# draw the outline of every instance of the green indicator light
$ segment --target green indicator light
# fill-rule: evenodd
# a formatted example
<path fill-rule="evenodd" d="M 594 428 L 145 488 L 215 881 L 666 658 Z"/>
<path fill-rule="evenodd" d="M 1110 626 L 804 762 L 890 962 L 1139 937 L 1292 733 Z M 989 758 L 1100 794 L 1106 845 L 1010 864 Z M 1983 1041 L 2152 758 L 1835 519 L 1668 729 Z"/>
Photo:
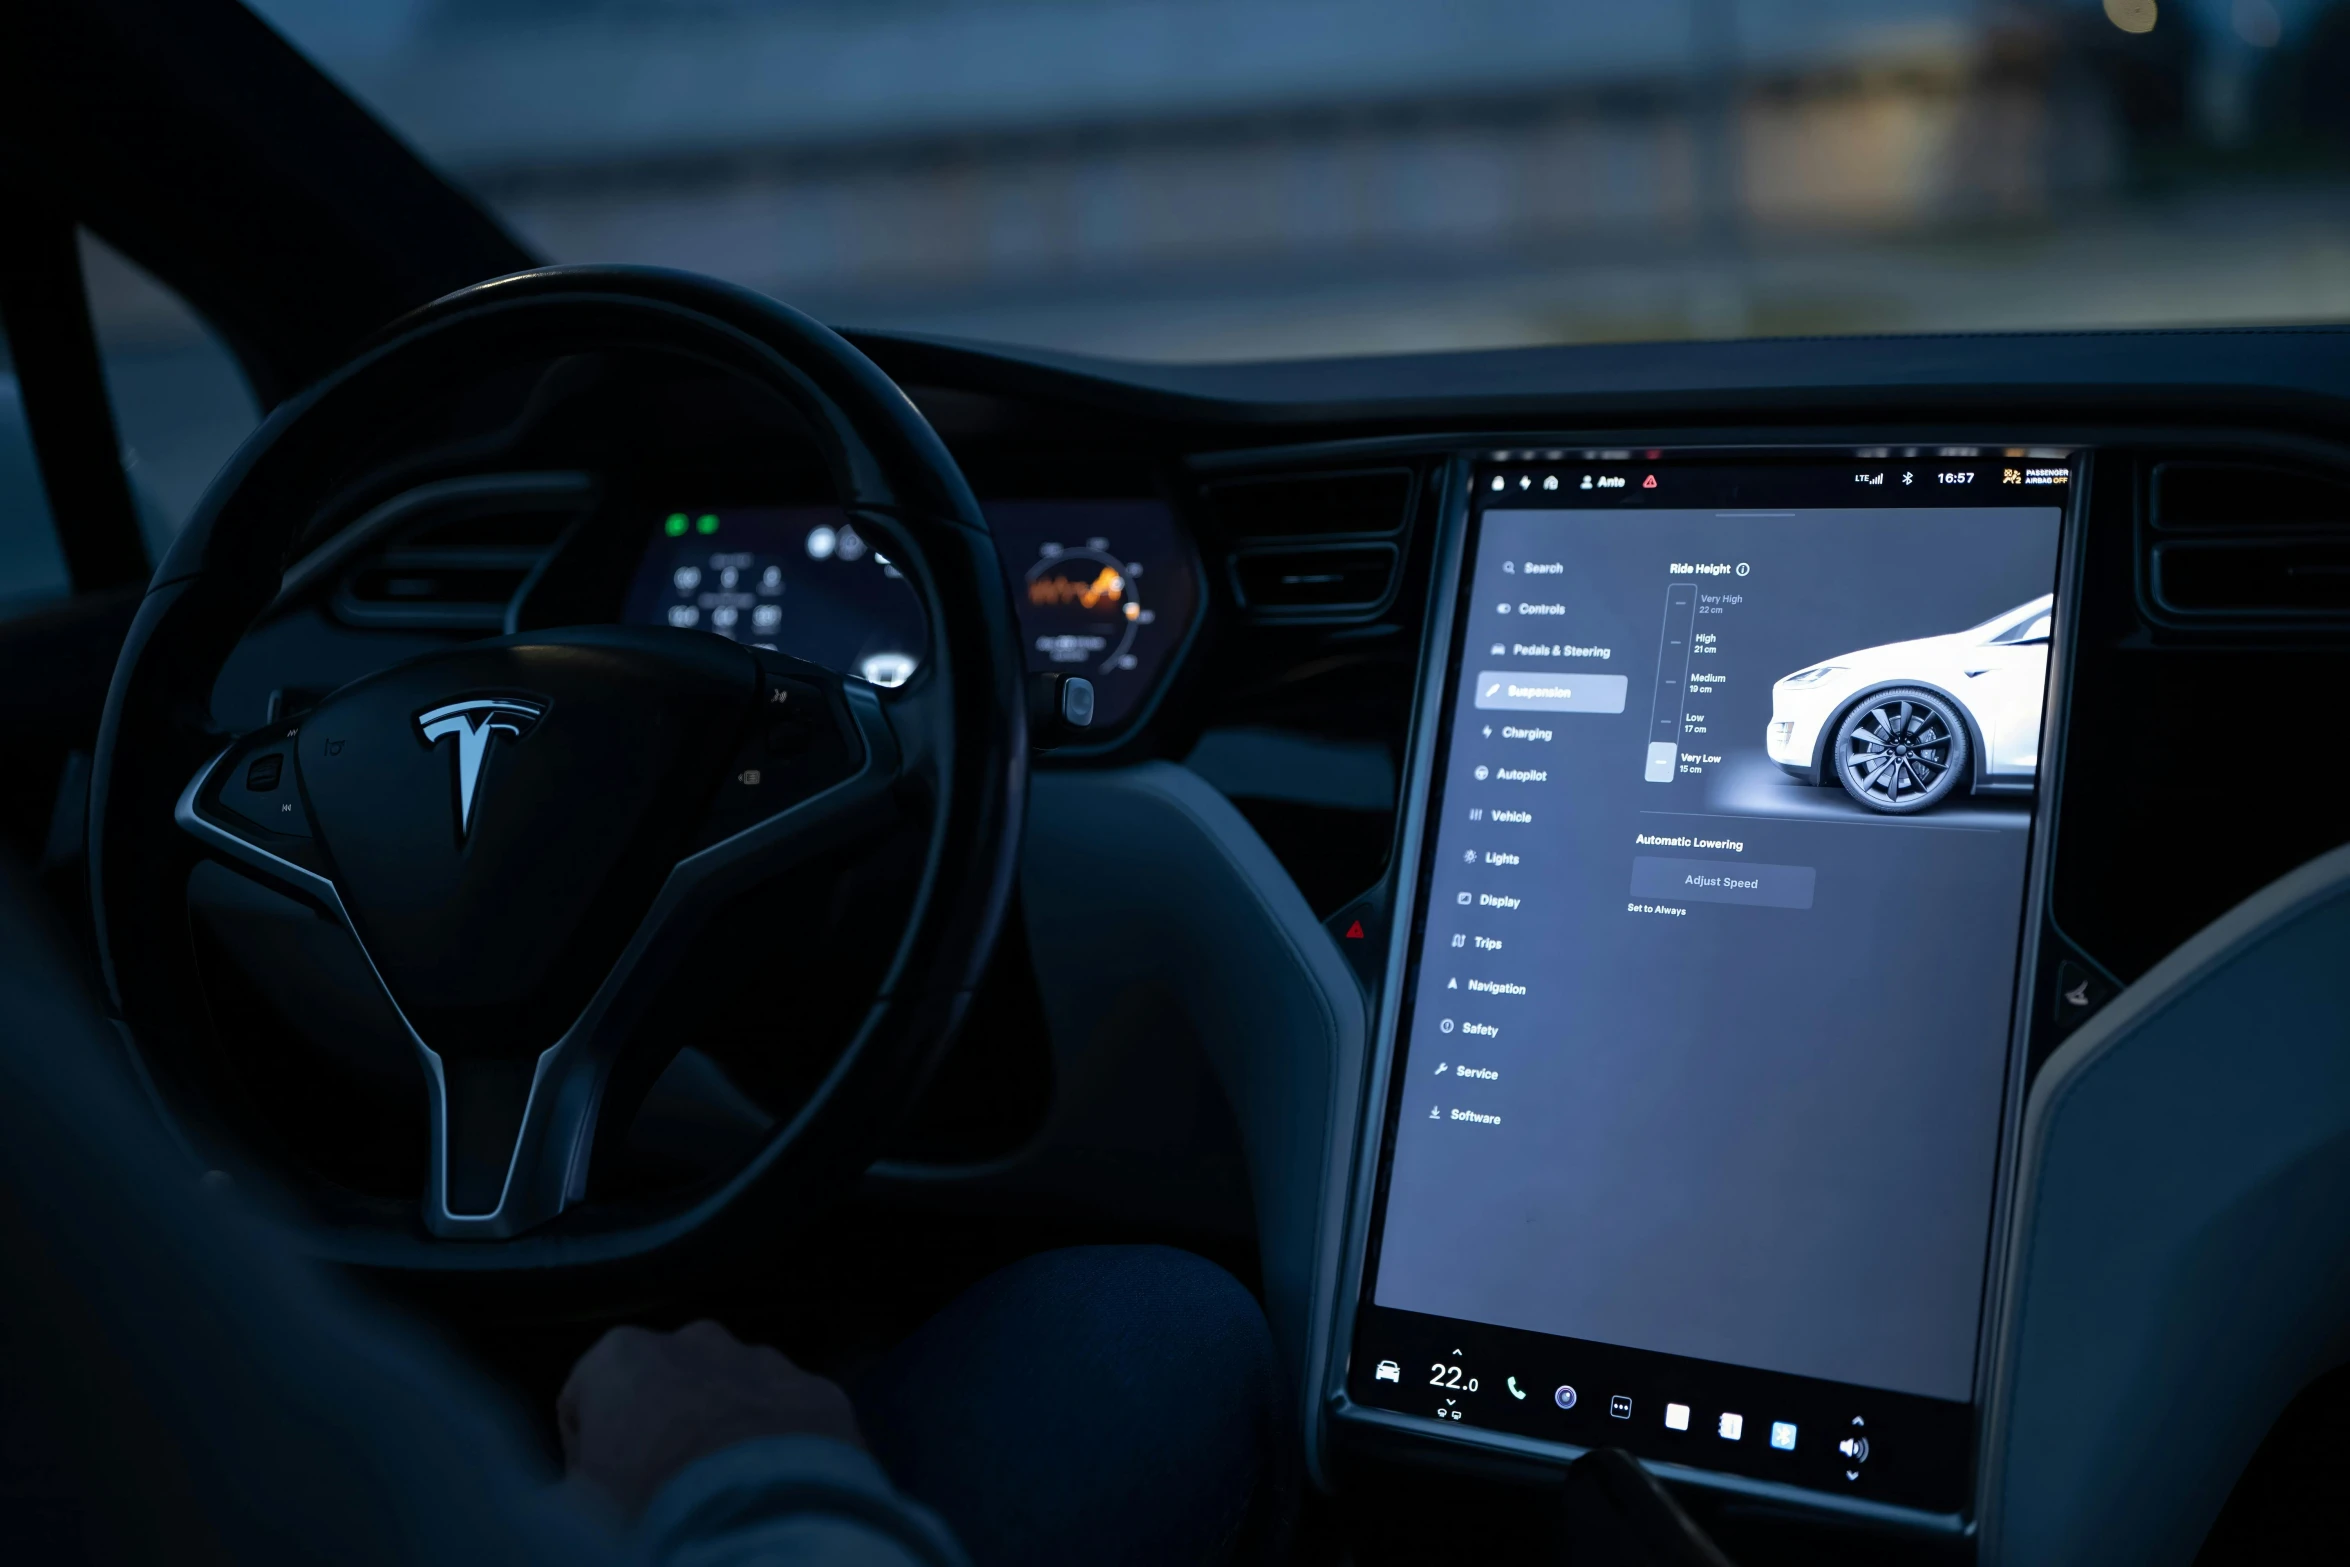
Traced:
<path fill-rule="evenodd" d="M 703 514 L 696 523 L 697 530 L 704 535 L 714 534 L 718 530 L 719 520 L 715 514 Z"/>
<path fill-rule="evenodd" d="M 669 515 L 664 524 L 665 532 L 672 537 L 684 536 L 688 528 L 688 518 L 683 512 Z"/>

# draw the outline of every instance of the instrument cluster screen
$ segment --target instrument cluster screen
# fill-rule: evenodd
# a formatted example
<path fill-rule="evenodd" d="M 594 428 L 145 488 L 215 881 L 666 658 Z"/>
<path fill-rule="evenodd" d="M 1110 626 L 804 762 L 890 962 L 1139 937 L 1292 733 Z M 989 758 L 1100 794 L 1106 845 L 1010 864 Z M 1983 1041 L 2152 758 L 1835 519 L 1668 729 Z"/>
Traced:
<path fill-rule="evenodd" d="M 623 618 L 630 624 L 667 624 L 798 656 L 885 687 L 904 684 L 927 655 L 930 635 L 919 599 L 895 567 L 832 507 L 739 507 L 672 512 L 655 522 L 655 534 L 632 583 Z"/>
<path fill-rule="evenodd" d="M 671 512 L 652 519 L 653 536 L 631 586 L 623 617 L 631 624 L 668 624 L 790 653 L 886 687 L 904 683 L 929 653 L 929 631 L 919 600 L 900 572 L 836 507 L 732 507 Z M 1112 730 L 1142 711 L 1198 613 L 1199 590 L 1191 552 L 1169 507 L 1156 500 L 1014 500 L 984 503 L 1020 622 L 1028 668 L 1085 676 L 1096 688 L 1096 729 Z"/>
<path fill-rule="evenodd" d="M 1973 1391 L 2012 1042 L 2061 529 L 2071 470 L 2061 457 L 1945 452 L 1921 460 L 1529 463 L 1479 471 L 1440 753 L 1431 782 L 1412 965 L 1396 1042 L 1384 1182 L 1348 1381 L 1355 1400 L 1379 1408 L 1940 1512 L 1961 1510 L 1969 1493 Z"/>
<path fill-rule="evenodd" d="M 1192 555 L 1169 507 L 1157 500 L 1007 500 L 982 502 L 1017 605 L 1030 671 L 1053 670 L 1090 679 L 1097 694 L 1095 726 L 1108 729 L 1124 723 L 1143 707 L 1196 618 L 1200 593 Z"/>

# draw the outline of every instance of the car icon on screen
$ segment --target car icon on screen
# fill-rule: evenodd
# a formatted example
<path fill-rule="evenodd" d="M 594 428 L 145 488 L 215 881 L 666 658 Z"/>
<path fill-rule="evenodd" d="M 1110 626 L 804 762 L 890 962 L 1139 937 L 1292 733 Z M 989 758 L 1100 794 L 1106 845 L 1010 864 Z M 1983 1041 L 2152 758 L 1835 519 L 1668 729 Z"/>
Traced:
<path fill-rule="evenodd" d="M 1837 654 L 1776 681 L 1766 750 L 1780 768 L 1809 784 L 1839 783 L 1854 801 L 1872 811 L 1901 815 L 1929 809 L 1957 792 L 2028 793 L 2036 775 L 2053 597 L 2045 594 L 1966 630 Z"/>
<path fill-rule="evenodd" d="M 1400 1366 L 1392 1360 L 1383 1360 L 1375 1367 L 1374 1380 L 1400 1383 Z"/>

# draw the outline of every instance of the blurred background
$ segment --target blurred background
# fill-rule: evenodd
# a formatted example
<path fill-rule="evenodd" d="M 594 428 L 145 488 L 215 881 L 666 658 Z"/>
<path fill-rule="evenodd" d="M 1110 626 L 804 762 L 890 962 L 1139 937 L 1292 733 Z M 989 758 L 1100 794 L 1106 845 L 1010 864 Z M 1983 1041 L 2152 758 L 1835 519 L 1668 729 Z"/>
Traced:
<path fill-rule="evenodd" d="M 1143 359 L 1238 359 L 1689 337 L 2312 322 L 2350 319 L 2350 0 L 665 0 L 251 0 L 266 19 L 544 256 L 690 267 L 767 291 L 831 321 Z M 94 312 L 139 501 L 160 548 L 258 415 L 233 362 L 175 297 L 87 239 Z M 53 597 L 65 578 L 44 531 L 1 546 L 0 600 Z M 30 451 L 0 416 L 0 469 L 30 471 Z"/>
<path fill-rule="evenodd" d="M 781 296 L 830 320 L 1136 357 L 1216 359 L 1695 336 L 2301 321 L 2350 317 L 2350 5 L 2340 0 L 1640 0 L 1639 4 L 1514 0 L 258 0 L 258 10 L 536 248 L 557 260 L 642 260 L 712 272 Z"/>

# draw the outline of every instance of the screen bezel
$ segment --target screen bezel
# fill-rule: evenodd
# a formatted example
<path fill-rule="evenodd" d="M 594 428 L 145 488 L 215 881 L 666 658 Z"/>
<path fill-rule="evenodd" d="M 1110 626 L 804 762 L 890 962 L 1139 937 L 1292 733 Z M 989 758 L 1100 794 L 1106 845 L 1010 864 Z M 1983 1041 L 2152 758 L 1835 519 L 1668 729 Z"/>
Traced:
<path fill-rule="evenodd" d="M 1481 524 L 1476 487 L 1487 467 L 1541 460 L 1597 460 L 1588 437 L 1533 442 L 1520 449 L 1456 451 L 1445 468 L 1396 848 L 1388 948 L 1376 1006 L 1321 1393 L 1329 1418 L 1435 1456 L 1451 1449 L 1457 1464 L 1464 1448 L 1504 1459 L 1570 1462 L 1585 1450 L 1575 1445 L 1365 1406 L 1347 1390 L 1359 1318 L 1368 1300 L 1378 1221 L 1384 1212 L 1399 1094 L 1392 1067 L 1414 996 L 1433 852 L 1429 815 L 1438 791 L 1438 765 L 1449 744 L 1464 646 L 1467 568 Z M 1985 1467 L 1982 1418 L 1995 1372 L 1992 1351 L 2005 1263 L 2039 947 L 2044 933 L 2056 803 L 2060 793 L 2083 531 L 2093 458 L 2086 448 L 2009 439 L 1901 439 L 1891 444 L 1927 453 L 1950 443 L 1992 451 L 2030 446 L 2036 460 L 2068 462 L 2074 474 L 2060 508 L 2054 623 L 2024 892 L 1971 1398 L 1975 1432 L 1966 1490 L 1978 1498 Z M 1859 1516 L 1945 1536 L 1967 1531 L 1976 1507 L 1945 1513 L 1646 1458 L 1643 1466 L 1672 1482 L 1752 1496 L 1815 1512 Z M 1751 443 L 1657 446 L 1613 437 L 1607 448 L 1634 447 L 1661 471 L 1677 463 L 1737 461 L 1791 467 L 1885 460 L 1885 444 Z"/>

